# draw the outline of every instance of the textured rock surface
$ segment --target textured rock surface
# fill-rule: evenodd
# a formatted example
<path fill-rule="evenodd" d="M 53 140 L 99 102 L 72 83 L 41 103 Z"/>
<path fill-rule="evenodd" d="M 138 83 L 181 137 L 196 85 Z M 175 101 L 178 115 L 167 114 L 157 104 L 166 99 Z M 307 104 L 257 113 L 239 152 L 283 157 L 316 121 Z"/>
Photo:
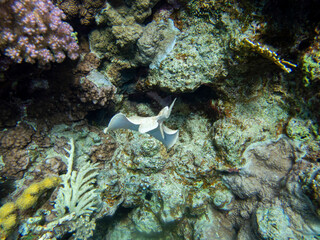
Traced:
<path fill-rule="evenodd" d="M 229 176 L 224 179 L 234 194 L 243 199 L 255 196 L 265 199 L 266 198 L 271 199 L 277 196 L 281 186 L 281 181 L 283 181 L 293 166 L 294 162 L 297 158 L 296 154 L 297 150 L 295 146 L 284 139 L 281 139 L 276 142 L 263 143 L 259 145 L 260 143 L 255 144 L 246 149 L 243 155 L 246 163 L 242 168 L 239 176 Z"/>
<path fill-rule="evenodd" d="M 217 35 L 218 30 L 212 25 L 200 19 L 193 19 L 189 26 L 179 35 L 177 37 L 176 44 L 169 56 L 165 59 L 163 61 L 160 68 L 152 70 L 145 83 L 149 87 L 156 87 L 171 92 L 191 92 L 197 89 L 202 84 L 212 83 L 215 78 L 225 77 L 227 74 L 225 63 L 223 59 L 227 50 L 226 36 Z"/>
<path fill-rule="evenodd" d="M 277 239 L 282 240 L 291 239 L 295 239 L 295 236 L 292 229 L 290 227 L 290 222 L 288 217 L 283 211 L 281 208 L 274 207 L 268 208 L 264 208 L 262 207 L 257 210 L 256 215 L 257 233 L 261 239 Z"/>
<path fill-rule="evenodd" d="M 176 42 L 176 37 L 180 32 L 174 25 L 173 21 L 170 19 L 166 21 L 161 21 L 159 22 L 153 21 L 146 26 L 141 37 L 137 41 L 138 54 L 135 59 L 142 65 L 150 65 L 151 69 L 159 67 L 161 63 L 173 49 Z"/>
<path fill-rule="evenodd" d="M 288 118 L 288 113 L 277 104 L 269 102 L 267 98 L 261 97 L 254 101 L 246 102 L 240 102 L 234 105 L 227 117 L 222 118 L 218 120 L 213 124 L 212 139 L 217 151 L 218 155 L 227 162 L 236 166 L 240 164 L 241 166 L 241 155 L 249 144 L 257 141 L 261 141 L 265 139 L 276 138 L 277 134 L 277 126 L 283 121 Z"/>
<path fill-rule="evenodd" d="M 0 132 L 0 154 L 2 157 L 2 166 L 0 170 L 1 177 L 5 177 L 15 179 L 15 178 L 20 179 L 28 167 L 30 163 L 33 159 L 31 155 L 29 155 L 29 151 L 32 151 L 32 141 L 35 133 L 34 129 L 30 126 L 26 124 L 22 124 L 14 128 L 4 130 Z"/>
<path fill-rule="evenodd" d="M 303 194 L 299 182 L 298 171 L 301 158 L 306 154 L 294 142 L 285 137 L 282 137 L 275 141 L 265 141 L 252 144 L 247 148 L 243 155 L 246 161 L 246 163 L 239 173 L 234 175 L 226 175 L 223 179 L 233 193 L 241 200 L 233 202 L 233 207 L 229 213 L 229 215 L 234 223 L 240 224 L 239 239 L 289 239 L 287 238 L 299 239 L 309 234 L 312 239 L 319 231 L 320 222 L 309 199 Z M 251 219 L 251 224 L 248 226 L 248 219 Z"/>
<path fill-rule="evenodd" d="M 236 233 L 234 229 L 232 229 L 232 225 L 231 222 L 226 219 L 223 214 L 209 207 L 207 210 L 206 214 L 202 215 L 195 223 L 194 228 L 194 239 L 203 239 L 232 240 L 236 238 Z"/>

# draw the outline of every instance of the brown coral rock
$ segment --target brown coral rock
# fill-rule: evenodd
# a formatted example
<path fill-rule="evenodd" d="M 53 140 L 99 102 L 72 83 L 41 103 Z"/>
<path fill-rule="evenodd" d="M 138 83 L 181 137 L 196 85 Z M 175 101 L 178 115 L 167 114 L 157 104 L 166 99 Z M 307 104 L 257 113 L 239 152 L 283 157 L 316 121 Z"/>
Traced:
<path fill-rule="evenodd" d="M 98 68 L 100 64 L 100 59 L 93 53 L 87 53 L 79 63 L 77 66 L 76 71 L 82 74 L 86 74 L 93 70 Z"/>
<path fill-rule="evenodd" d="M 105 1 L 99 0 L 92 0 L 94 1 L 88 0 L 81 1 L 79 0 L 65 0 L 60 3 L 58 3 L 59 8 L 68 16 L 71 18 L 74 18 L 78 16 L 80 17 L 80 23 L 83 25 L 89 25 L 93 23 L 94 21 L 94 17 L 95 15 L 103 5 Z"/>
<path fill-rule="evenodd" d="M 81 81 L 81 89 L 79 93 L 79 97 L 82 102 L 90 102 L 96 105 L 104 106 L 107 105 L 108 101 L 112 100 L 114 96 L 115 90 L 116 90 L 114 86 L 101 86 L 99 87 L 87 78 L 83 78 Z"/>
<path fill-rule="evenodd" d="M 135 23 L 130 25 L 125 25 L 113 26 L 112 28 L 112 32 L 117 40 L 116 42 L 120 47 L 124 47 L 130 45 L 135 44 L 136 42 L 142 34 L 143 30 L 143 27 L 140 25 Z"/>
<path fill-rule="evenodd" d="M 79 10 L 78 6 L 78 2 L 75 0 L 68 0 L 64 1 L 60 4 L 58 5 L 61 10 L 68 16 L 73 17 L 77 16 Z"/>
<path fill-rule="evenodd" d="M 4 165 L 3 168 L 0 168 L 0 176 L 7 178 L 14 179 L 20 179 L 29 165 L 31 158 L 29 152 L 26 148 L 32 141 L 33 135 L 34 137 L 35 132 L 29 125 L 25 124 L 21 124 L 16 127 L 8 129 L 8 130 L 0 132 L 0 155 L 2 156 Z"/>
<path fill-rule="evenodd" d="M 84 0 L 82 4 L 79 7 L 80 11 L 79 12 L 80 17 L 80 21 L 82 25 L 88 25 L 94 22 L 94 19 L 95 15 L 102 6 L 103 6 L 104 2 L 103 0 Z"/>
<path fill-rule="evenodd" d="M 14 128 L 11 128 L 6 131 L 4 131 L 0 132 L 0 147 L 9 149 L 14 148 L 23 148 L 29 144 L 33 135 L 35 132 L 31 127 L 25 124 L 22 124 Z"/>
<path fill-rule="evenodd" d="M 30 162 L 30 157 L 27 150 L 20 149 L 18 150 L 10 151 L 3 155 L 4 168 L 0 170 L 0 175 L 3 177 L 11 179 L 21 179 Z"/>
<path fill-rule="evenodd" d="M 57 175 L 58 176 L 65 172 L 66 172 L 66 166 L 62 160 L 58 158 L 54 157 L 50 158 L 44 160 L 43 164 L 36 166 L 32 172 L 31 171 L 31 175 L 33 175 L 35 179 L 39 179 L 45 176 Z"/>
<path fill-rule="evenodd" d="M 103 144 L 99 145 L 96 145 L 91 148 L 91 152 L 92 152 L 91 156 L 91 160 L 95 163 L 96 162 L 102 162 L 110 160 L 116 148 L 116 144 L 114 140 L 110 138 L 106 138 L 108 139 L 104 139 Z"/>

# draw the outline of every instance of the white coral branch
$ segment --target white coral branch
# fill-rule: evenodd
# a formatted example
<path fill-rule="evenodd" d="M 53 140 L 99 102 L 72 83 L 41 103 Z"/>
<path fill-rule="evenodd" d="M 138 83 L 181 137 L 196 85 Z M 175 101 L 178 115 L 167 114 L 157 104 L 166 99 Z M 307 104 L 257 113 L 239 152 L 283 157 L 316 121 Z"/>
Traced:
<path fill-rule="evenodd" d="M 68 169 L 66 174 L 61 176 L 62 182 L 63 187 L 60 188 L 57 197 L 55 201 L 55 210 L 60 218 L 67 213 L 74 213 L 78 216 L 85 215 L 90 215 L 96 208 L 98 202 L 99 196 L 97 192 L 94 188 L 94 185 L 96 181 L 96 177 L 98 174 L 97 169 L 97 164 L 93 164 L 89 162 L 85 162 L 79 170 L 79 171 L 72 170 L 73 161 L 74 155 L 74 142 L 72 138 L 69 143 L 71 150 L 65 149 L 68 153 L 67 162 Z"/>

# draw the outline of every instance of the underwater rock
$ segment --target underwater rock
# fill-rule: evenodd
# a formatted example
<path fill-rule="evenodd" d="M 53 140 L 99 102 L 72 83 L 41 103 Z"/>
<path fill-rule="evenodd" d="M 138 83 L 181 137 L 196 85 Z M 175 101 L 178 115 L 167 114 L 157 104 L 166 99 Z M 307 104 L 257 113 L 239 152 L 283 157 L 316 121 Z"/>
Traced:
<path fill-rule="evenodd" d="M 270 239 L 284 240 L 291 239 L 297 239 L 290 227 L 290 222 L 288 217 L 280 207 L 272 207 L 268 208 L 262 207 L 256 210 L 255 218 L 255 222 L 253 223 L 257 225 L 257 234 L 260 238 L 265 240 Z"/>
<path fill-rule="evenodd" d="M 223 177 L 224 180 L 234 194 L 243 199 L 255 196 L 264 199 L 271 199 L 277 196 L 281 186 L 281 181 L 283 181 L 292 167 L 294 163 L 298 158 L 296 155 L 297 147 L 283 136 L 278 141 L 267 141 L 255 143 L 249 146 L 245 151 L 243 155 L 246 163 L 241 169 L 239 175 L 231 175 Z"/>
<path fill-rule="evenodd" d="M 55 175 L 58 176 L 66 171 L 66 165 L 57 157 L 49 157 L 44 160 L 43 164 L 39 165 L 36 165 L 34 168 L 30 169 L 29 173 L 34 176 L 35 179 L 41 179 L 42 175 L 49 176 Z"/>
<path fill-rule="evenodd" d="M 128 25 L 124 25 L 114 26 L 112 28 L 112 34 L 114 35 L 116 39 L 116 43 L 121 47 L 126 47 L 132 45 L 134 45 L 138 39 L 139 39 L 142 34 L 143 30 L 143 27 L 140 25 L 136 23 L 128 23 Z"/>
<path fill-rule="evenodd" d="M 145 207 L 141 207 L 136 209 L 135 209 L 131 217 L 132 221 L 134 222 L 136 227 L 139 232 L 146 234 L 153 234 L 162 232 L 162 228 L 155 214 Z"/>
<path fill-rule="evenodd" d="M 111 29 L 107 28 L 103 29 L 96 29 L 92 31 L 89 35 L 89 39 L 90 49 L 91 53 L 94 53 L 100 59 L 106 58 L 109 59 L 119 54 L 119 50 L 117 46 L 116 45 L 115 39 L 111 31 Z"/>
<path fill-rule="evenodd" d="M 75 74 L 86 75 L 92 71 L 93 70 L 98 68 L 100 64 L 100 60 L 96 54 L 92 52 L 85 54 L 80 60 L 77 65 L 75 71 L 74 69 Z"/>
<path fill-rule="evenodd" d="M 316 140 L 320 139 L 319 133 L 316 125 L 310 120 L 305 120 L 297 118 L 291 118 L 287 125 L 286 130 L 287 135 L 291 138 L 295 140 L 298 140 L 303 142 L 318 139 Z"/>
<path fill-rule="evenodd" d="M 33 135 L 35 134 L 35 130 L 31 127 L 33 126 L 23 123 L 18 125 L 14 128 L 6 129 L 0 132 L 0 144 L 1 148 L 11 149 L 16 148 L 21 148 L 21 149 L 25 147 L 30 143 L 31 143 Z"/>
<path fill-rule="evenodd" d="M 217 30 L 214 26 L 200 19 L 190 19 L 190 26 L 177 36 L 177 37 L 175 46 L 168 57 L 161 62 L 161 68 L 151 70 L 150 73 L 145 82 L 146 87 L 153 88 L 157 87 L 170 92 L 191 92 L 197 89 L 200 85 L 205 84 L 212 83 L 215 78 L 223 77 L 227 75 L 227 71 L 223 59 L 225 56 L 226 47 L 225 36 L 217 35 L 215 34 Z"/>
<path fill-rule="evenodd" d="M 261 239 L 289 239 L 287 238 L 299 239 L 310 236 L 312 238 L 320 232 L 320 222 L 310 201 L 301 189 L 301 184 L 299 178 L 299 174 L 305 168 L 301 162 L 305 152 L 300 149 L 298 143 L 291 140 L 282 135 L 278 140 L 270 140 L 251 144 L 245 151 L 243 156 L 247 163 L 240 169 L 239 173 L 229 174 L 225 175 L 223 179 L 230 189 L 239 199 L 233 202 L 233 206 L 229 214 L 235 222 L 241 226 L 239 233 L 239 239 L 257 239 L 257 235 Z M 252 223 L 250 227 L 246 221 L 251 218 Z"/>
<path fill-rule="evenodd" d="M 111 4 L 106 1 L 105 7 L 100 13 L 96 15 L 96 21 L 98 25 L 107 24 L 111 27 L 111 31 L 116 40 L 117 45 L 121 47 L 128 47 L 136 43 L 137 39 L 141 36 L 143 30 L 143 26 L 137 23 L 132 15 L 132 11 L 127 11 L 125 16 L 115 8 L 113 8 Z"/>
<path fill-rule="evenodd" d="M 105 239 L 114 240 L 122 239 L 125 240 L 134 239 L 133 233 L 136 231 L 137 231 L 134 224 L 131 219 L 125 218 L 118 223 L 111 229 L 108 232 L 105 237 Z"/>
<path fill-rule="evenodd" d="M 171 233 L 176 234 L 175 230 L 170 231 L 165 227 L 169 224 L 172 229 L 179 229 L 179 236 L 192 236 L 193 226 L 192 220 L 206 214 L 208 205 L 216 198 L 217 207 L 227 212 L 231 208 L 232 196 L 215 173 L 214 166 L 222 163 L 216 162 L 214 148 L 210 140 L 209 130 L 211 125 L 209 120 L 201 114 L 191 113 L 187 119 L 180 111 L 184 111 L 189 107 L 178 102 L 173 111 L 177 114 L 172 114 L 169 120 L 182 128 L 180 139 L 168 152 L 161 143 L 151 137 L 136 131 L 124 130 L 111 131 L 110 135 L 114 137 L 118 146 L 111 160 L 106 162 L 106 167 L 101 176 L 101 185 L 108 184 L 104 193 L 106 205 L 111 206 L 114 199 L 121 199 L 119 204 L 123 207 L 133 208 L 133 215 L 140 218 L 130 218 L 134 223 L 134 230 L 130 229 L 130 236 L 136 232 L 138 227 L 147 232 L 151 231 L 144 221 L 151 221 L 155 215 L 162 230 L 161 234 L 167 235 Z M 121 111 L 127 115 L 131 112 L 137 112 L 141 115 L 154 115 L 154 111 L 146 104 L 130 105 L 124 103 Z M 113 228 L 109 234 L 118 234 L 121 228 L 119 224 L 119 229 Z M 187 231 L 181 223 L 187 220 L 190 224 Z M 147 213 L 140 212 L 147 207 Z M 141 217 L 141 227 L 138 222 Z M 149 224 L 155 227 L 155 222 Z M 176 235 L 172 239 L 177 239 Z"/>
<path fill-rule="evenodd" d="M 94 69 L 85 77 L 81 78 L 80 83 L 81 90 L 80 91 L 78 95 L 79 96 L 81 101 L 84 102 L 90 102 L 94 104 L 95 105 L 106 106 L 114 97 L 114 95 L 116 91 L 116 89 L 108 79 L 108 78 L 98 71 Z"/>
<path fill-rule="evenodd" d="M 192 197 L 191 202 L 192 203 L 190 207 L 190 214 L 194 216 L 200 216 L 205 213 L 207 208 L 208 202 L 207 202 L 210 197 L 209 195 L 210 193 L 209 189 L 201 189 L 202 184 L 201 186 L 199 183 L 199 190 L 194 193 Z"/>
<path fill-rule="evenodd" d="M 231 222 L 226 219 L 223 214 L 215 210 L 208 206 L 207 211 L 207 212 L 195 221 L 194 228 L 194 236 L 193 234 L 194 239 L 208 239 L 227 240 L 231 240 L 236 239 L 236 233 L 232 226 Z"/>
<path fill-rule="evenodd" d="M 169 178 L 162 179 L 162 187 L 158 190 L 163 203 L 160 213 L 160 217 L 161 221 L 165 224 L 172 223 L 182 219 L 186 207 L 187 199 L 187 194 L 183 185 L 175 181 L 175 180 L 172 176 L 171 178 L 167 177 Z M 161 186 L 161 185 L 157 185 L 158 187 Z"/>
<path fill-rule="evenodd" d="M 305 202 L 308 202 L 310 198 L 312 202 L 314 207 L 310 206 L 309 208 L 310 210 L 314 208 L 315 208 L 314 211 L 318 214 L 316 215 L 320 216 L 320 168 L 319 163 L 314 163 L 306 161 L 302 161 L 298 162 L 295 166 L 294 172 L 297 177 L 298 175 L 299 183 L 299 188 L 300 186 L 301 184 L 301 190 L 300 187 L 298 192 L 301 196 L 302 195 L 301 191 L 302 192 L 308 196 L 309 199 L 306 199 L 305 198 Z M 295 185 L 291 184 L 292 185 L 288 185 L 289 189 L 294 193 L 297 194 L 297 188 Z M 299 212 L 305 212 L 304 208 Z M 300 208 L 295 208 L 298 209 Z"/>
<path fill-rule="evenodd" d="M 276 103 L 268 101 L 267 96 L 264 97 L 260 97 L 252 101 L 246 102 L 239 102 L 234 105 L 232 110 L 227 117 L 222 118 L 214 122 L 211 134 L 213 143 L 218 156 L 225 162 L 237 167 L 241 167 L 242 163 L 241 156 L 245 149 L 252 143 L 263 140 L 276 138 L 278 134 L 277 129 L 278 124 L 283 124 L 282 121 L 288 118 L 288 112 Z"/>
<path fill-rule="evenodd" d="M 166 22 L 162 21 L 158 22 L 157 21 L 153 21 L 146 26 L 143 32 L 141 37 L 137 40 L 137 46 L 138 50 L 137 61 L 143 65 L 150 65 L 150 69 L 157 68 L 161 65 L 160 64 L 172 50 L 174 46 L 176 41 L 176 37 L 179 33 L 179 31 L 174 25 L 173 21 L 169 18 Z"/>
<path fill-rule="evenodd" d="M 112 32 L 116 40 L 117 44 L 121 47 L 127 47 L 134 44 L 142 34 L 143 28 L 144 27 L 140 24 L 152 13 L 151 9 L 159 0 L 141 0 L 137 1 L 133 1 L 130 3 L 124 4 L 120 7 L 114 8 L 110 3 L 106 2 L 104 7 L 96 17 L 96 21 L 98 25 L 103 25 L 107 24 L 111 26 Z"/>
<path fill-rule="evenodd" d="M 320 79 L 320 75 L 319 54 L 319 43 L 320 37 L 318 32 L 317 34 L 314 38 L 315 41 L 313 41 L 312 45 L 304 52 L 301 58 L 302 65 L 302 69 L 305 76 L 303 77 L 303 81 L 305 86 L 310 86 L 310 85 L 315 83 L 316 81 Z"/>
<path fill-rule="evenodd" d="M 5 129 L 0 132 L 0 155 L 2 158 L 2 166 L 0 170 L 1 177 L 5 178 L 18 179 L 22 178 L 23 175 L 29 166 L 32 160 L 34 160 L 32 154 L 28 154 L 32 152 L 32 141 L 35 141 L 35 135 L 36 131 L 32 126 L 25 123 L 22 123 L 13 128 Z"/>
<path fill-rule="evenodd" d="M 229 210 L 232 208 L 233 194 L 228 190 L 218 190 L 214 193 L 213 198 L 213 204 L 219 209 L 225 210 Z"/>

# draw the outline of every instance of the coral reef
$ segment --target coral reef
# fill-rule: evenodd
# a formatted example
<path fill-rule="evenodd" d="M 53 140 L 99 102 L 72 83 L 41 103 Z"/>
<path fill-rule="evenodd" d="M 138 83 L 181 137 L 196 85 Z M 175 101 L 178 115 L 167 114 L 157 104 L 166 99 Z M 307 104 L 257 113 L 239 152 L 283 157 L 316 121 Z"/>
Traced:
<path fill-rule="evenodd" d="M 0 238 L 19 239 L 240 239 L 252 240 L 273 239 L 318 239 L 320 232 L 320 148 L 319 125 L 320 87 L 318 79 L 319 32 L 316 28 L 320 18 L 313 13 L 320 4 L 313 0 L 292 1 L 289 9 L 286 1 L 218 0 L 187 1 L 183 0 L 139 0 L 107 1 L 101 10 L 102 1 L 57 0 L 53 2 L 41 0 L 0 0 L 1 57 L 0 62 Z M 15 58 L 7 57 L 8 49 L 17 49 L 22 38 L 27 39 L 31 45 L 22 49 Z M 179 136 L 172 145 L 165 142 L 169 129 L 179 129 Z M 79 61 L 66 61 L 59 65 L 65 56 L 59 53 L 79 55 Z M 52 54 L 43 61 L 41 50 Z M 62 20 L 68 20 L 78 32 L 73 34 L 71 26 Z M 119 118 L 126 129 L 119 129 Z M 176 105 L 172 109 L 168 107 L 174 101 Z M 157 135 L 146 133 L 158 130 Z M 108 126 L 111 131 L 102 131 Z M 165 119 L 167 128 L 161 123 Z"/>
<path fill-rule="evenodd" d="M 68 23 L 61 20 L 65 18 L 65 14 L 49 0 L 44 1 L 40 0 L 12 0 L 0 5 L 0 29 L 1 33 L 0 50 L 7 56 L 19 63 L 23 61 L 34 63 L 37 61 L 41 64 L 45 64 L 51 62 L 62 62 L 65 58 L 65 51 L 71 59 L 76 59 L 78 56 L 78 45 L 72 35 L 73 29 Z"/>

